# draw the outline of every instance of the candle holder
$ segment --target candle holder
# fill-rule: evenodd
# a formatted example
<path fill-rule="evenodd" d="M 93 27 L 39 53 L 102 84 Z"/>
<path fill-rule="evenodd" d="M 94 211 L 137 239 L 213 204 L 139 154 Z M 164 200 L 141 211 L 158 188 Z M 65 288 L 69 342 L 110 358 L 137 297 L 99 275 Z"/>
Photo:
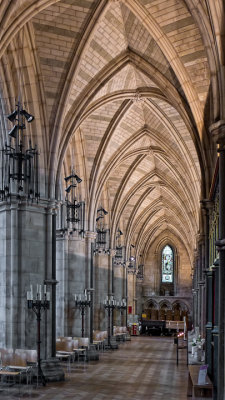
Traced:
<path fill-rule="evenodd" d="M 127 305 L 126 300 L 124 297 L 118 305 L 117 308 L 120 310 L 121 314 L 121 326 L 123 326 L 123 311 L 127 309 Z"/>
<path fill-rule="evenodd" d="M 37 320 L 37 357 L 38 363 L 37 382 L 37 387 L 40 379 L 44 387 L 46 384 L 45 378 L 41 368 L 40 346 L 41 344 L 40 334 L 40 330 L 41 312 L 44 311 L 48 310 L 50 307 L 50 292 L 46 292 L 46 285 L 44 285 L 44 296 L 42 301 L 42 287 L 41 285 L 37 285 L 37 290 L 36 297 L 34 300 L 33 295 L 33 288 L 31 284 L 30 286 L 30 291 L 27 292 L 27 297 L 28 309 L 32 309 L 35 312 Z"/>
<path fill-rule="evenodd" d="M 79 307 L 81 312 L 82 321 L 82 325 L 81 334 L 83 338 L 84 336 L 84 320 L 85 312 L 86 308 L 91 306 L 91 297 L 90 290 L 86 289 L 84 291 L 84 295 L 78 294 L 80 295 L 76 294 L 74 295 L 75 303 L 75 307 Z"/>
<path fill-rule="evenodd" d="M 116 302 L 114 298 L 114 295 L 108 295 L 104 301 L 103 306 L 104 304 L 104 308 L 108 311 L 108 346 L 110 349 L 111 345 L 111 313 L 113 316 L 113 311 L 117 306 Z"/>

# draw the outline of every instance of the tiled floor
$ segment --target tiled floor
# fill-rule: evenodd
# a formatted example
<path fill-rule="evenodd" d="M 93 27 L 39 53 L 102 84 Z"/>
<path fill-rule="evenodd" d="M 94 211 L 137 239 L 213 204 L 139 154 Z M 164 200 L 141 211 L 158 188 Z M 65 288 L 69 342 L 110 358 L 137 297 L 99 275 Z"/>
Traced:
<path fill-rule="evenodd" d="M 178 367 L 176 365 L 176 353 L 172 338 L 158 337 L 132 337 L 132 341 L 120 344 L 119 350 L 101 353 L 99 362 L 88 363 L 86 369 L 82 368 L 73 367 L 65 382 L 47 384 L 46 387 L 34 388 L 20 396 L 18 390 L 12 389 L 0 393 L 0 399 L 9 399 L 32 398 L 44 400 L 52 399 L 57 400 L 132 400 L 182 400 L 187 399 L 187 370 L 185 354 L 185 350 L 180 351 L 180 363 Z"/>

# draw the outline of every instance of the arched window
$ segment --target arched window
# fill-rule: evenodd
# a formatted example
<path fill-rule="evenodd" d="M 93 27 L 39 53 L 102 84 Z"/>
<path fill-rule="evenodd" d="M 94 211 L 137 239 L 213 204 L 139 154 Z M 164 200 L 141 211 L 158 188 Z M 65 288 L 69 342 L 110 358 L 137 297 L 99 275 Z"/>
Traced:
<path fill-rule="evenodd" d="M 162 283 L 173 283 L 174 277 L 174 261 L 173 252 L 172 248 L 168 245 L 167 245 L 163 248 L 162 253 Z"/>

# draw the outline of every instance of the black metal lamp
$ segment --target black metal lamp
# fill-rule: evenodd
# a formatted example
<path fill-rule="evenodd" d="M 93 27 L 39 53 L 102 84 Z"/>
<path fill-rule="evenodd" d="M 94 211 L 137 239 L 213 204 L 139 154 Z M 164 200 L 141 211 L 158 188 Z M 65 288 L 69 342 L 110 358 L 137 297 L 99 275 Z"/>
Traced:
<path fill-rule="evenodd" d="M 38 167 L 38 152 L 36 146 L 33 148 L 30 140 L 28 148 L 25 149 L 25 141 L 23 132 L 26 128 L 25 121 L 30 122 L 34 121 L 34 116 L 23 109 L 19 101 L 15 108 L 17 109 L 7 116 L 10 122 L 15 122 L 15 124 L 8 134 L 10 138 L 8 143 L 5 143 L 5 147 L 1 150 L 1 178 L 0 201 L 11 201 L 12 197 L 15 197 L 19 200 L 25 199 L 38 201 L 40 196 L 39 190 Z"/>
<path fill-rule="evenodd" d="M 104 218 L 108 213 L 102 206 L 100 206 L 97 211 L 96 226 L 96 230 L 97 234 L 95 243 L 96 247 L 93 254 L 100 253 L 110 254 L 109 243 L 109 231 L 106 227 L 105 223 Z"/>
<path fill-rule="evenodd" d="M 108 294 L 106 298 L 103 303 L 105 310 L 107 310 L 108 316 L 108 347 L 111 348 L 111 314 L 113 314 L 113 310 L 117 307 L 116 300 L 115 302 L 114 295 L 112 294 Z"/>
<path fill-rule="evenodd" d="M 84 229 L 85 207 L 85 201 L 78 201 L 76 192 L 77 188 L 77 184 L 81 183 L 82 179 L 76 174 L 74 170 L 72 170 L 71 174 L 67 177 L 64 178 L 66 182 L 67 186 L 65 190 L 66 192 L 66 199 L 67 219 L 68 227 L 71 233 L 76 232 L 80 235 L 84 236 Z"/>
<path fill-rule="evenodd" d="M 140 264 L 138 266 L 137 277 L 137 279 L 142 280 L 143 280 L 144 276 L 144 265 L 142 259 L 143 255 L 142 257 L 142 254 L 139 255 Z"/>
<path fill-rule="evenodd" d="M 124 247 L 122 245 L 121 241 L 121 237 L 123 234 L 119 227 L 116 233 L 116 253 L 114 259 L 114 264 L 117 265 L 124 265 Z"/>
<path fill-rule="evenodd" d="M 35 312 L 37 320 L 37 358 L 38 364 L 37 385 L 38 385 L 40 380 L 42 383 L 44 387 L 46 383 L 44 375 L 41 368 L 41 358 L 40 354 L 41 336 L 40 324 L 41 320 L 41 312 L 44 311 L 49 310 L 50 306 L 50 292 L 47 292 L 46 287 L 46 285 L 44 285 L 44 297 L 42 300 L 42 287 L 41 285 L 37 285 L 37 289 L 36 298 L 33 297 L 33 288 L 31 284 L 30 287 L 30 291 L 27 292 L 27 299 L 28 309 L 32 309 Z"/>
<path fill-rule="evenodd" d="M 90 292 L 91 290 L 86 289 L 85 288 L 84 293 L 83 297 L 80 293 L 80 295 L 75 294 L 74 296 L 75 302 L 75 307 L 79 307 L 80 311 L 81 311 L 82 323 L 81 336 L 84 337 L 84 321 L 85 311 L 87 307 L 91 307 L 91 296 Z"/>
<path fill-rule="evenodd" d="M 130 254 L 128 268 L 128 274 L 136 274 L 136 260 L 134 255 L 132 255 L 132 249 L 136 247 L 132 244 L 130 246 Z"/>

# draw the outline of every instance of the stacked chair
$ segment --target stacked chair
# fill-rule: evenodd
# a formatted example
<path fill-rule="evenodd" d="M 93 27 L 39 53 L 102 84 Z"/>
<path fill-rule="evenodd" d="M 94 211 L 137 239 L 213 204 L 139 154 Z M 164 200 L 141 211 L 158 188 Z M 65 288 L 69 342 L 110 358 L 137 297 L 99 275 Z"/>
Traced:
<path fill-rule="evenodd" d="M 126 339 L 127 335 L 127 331 L 126 327 L 116 326 L 114 326 L 114 336 L 116 337 L 116 341 L 120 342 L 124 342 L 128 339 Z"/>
<path fill-rule="evenodd" d="M 67 363 L 67 370 L 70 371 L 71 369 L 71 364 L 78 360 L 78 365 L 81 361 L 85 362 L 87 359 L 87 350 L 89 346 L 87 338 L 81 338 L 63 337 L 59 337 L 56 341 L 56 357 L 62 361 L 66 361 Z"/>
<path fill-rule="evenodd" d="M 0 353 L 1 367 L 0 374 L 1 380 L 1 384 L 8 383 L 22 383 L 26 382 L 27 385 L 32 383 L 33 378 L 37 369 L 37 351 L 35 350 L 15 349 L 17 350 L 10 349 L 0 348 Z"/>

